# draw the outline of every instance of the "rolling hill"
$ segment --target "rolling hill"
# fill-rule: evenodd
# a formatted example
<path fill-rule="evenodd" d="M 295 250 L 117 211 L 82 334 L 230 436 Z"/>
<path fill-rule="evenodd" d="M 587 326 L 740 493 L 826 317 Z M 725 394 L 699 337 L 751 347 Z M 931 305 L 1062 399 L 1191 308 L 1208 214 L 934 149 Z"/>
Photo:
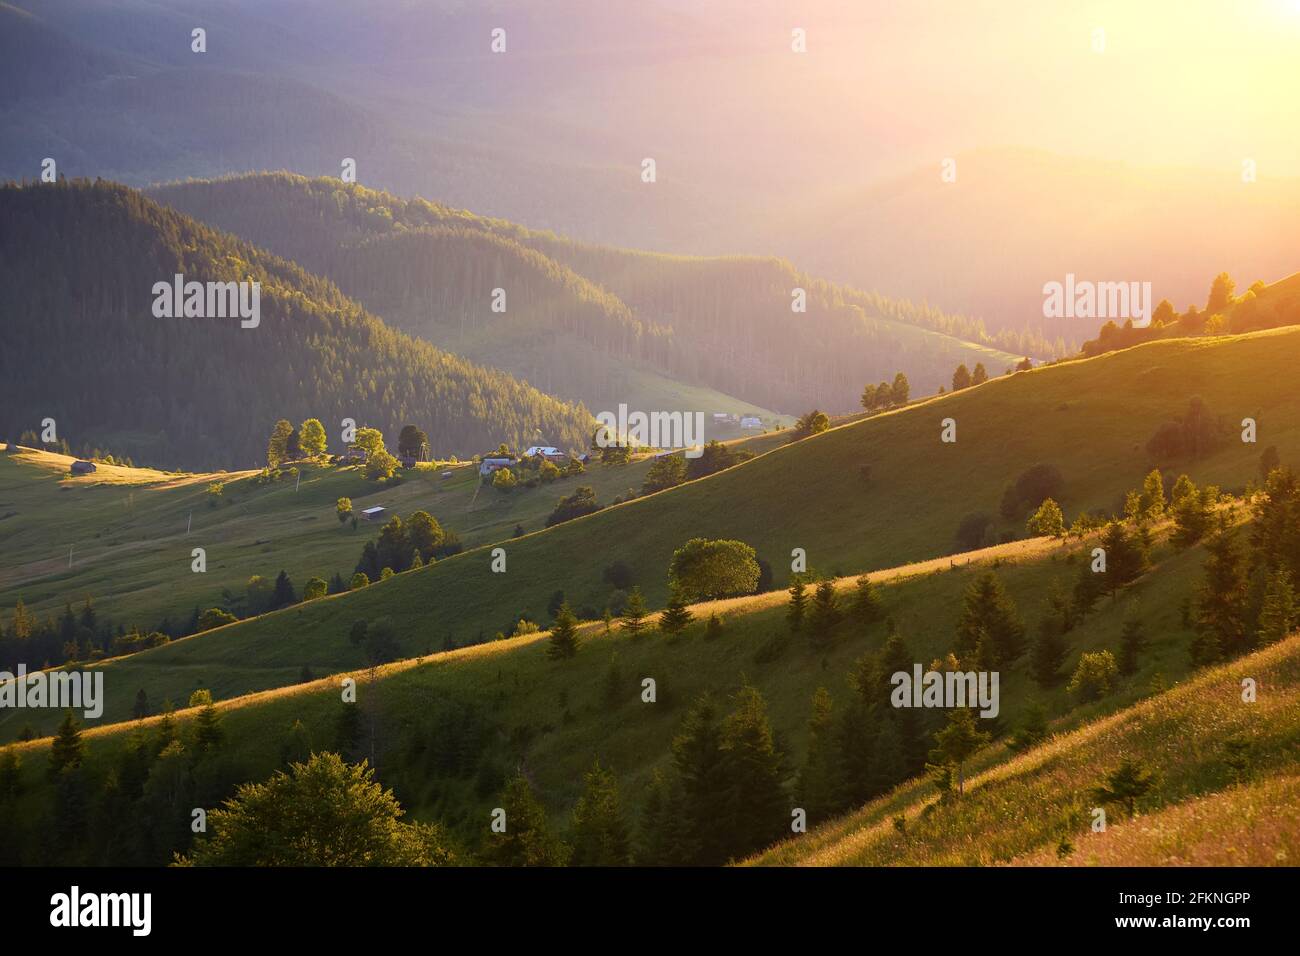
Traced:
<path fill-rule="evenodd" d="M 350 755 L 369 759 L 417 819 L 443 821 L 471 851 L 481 846 L 501 785 L 515 769 L 524 771 L 555 823 L 563 827 L 593 758 L 615 772 L 629 818 L 644 821 L 656 772 L 670 767 L 670 744 L 691 705 L 706 692 L 721 704 L 743 685 L 759 689 L 792 778 L 808 753 L 810 700 L 818 687 L 829 689 L 839 714 L 856 696 L 853 676 L 885 643 L 888 625 L 847 622 L 829 648 L 815 652 L 786 625 L 785 595 L 779 592 L 694 606 L 696 621 L 678 638 L 605 632 L 599 622 L 583 626 L 577 656 L 569 661 L 548 660 L 543 633 L 348 672 L 218 703 L 225 742 L 218 758 L 185 755 L 155 764 L 159 735 L 178 732 L 188 751 L 197 711 L 178 712 L 170 731 L 159 716 L 87 730 L 86 780 L 103 780 L 112 768 L 138 767 L 134 809 L 123 811 L 116 824 L 155 835 L 137 844 L 166 854 L 188 842 L 188 808 L 220 799 L 234 780 L 257 779 L 312 750 L 339 748 L 341 677 L 356 679 L 361 720 Z M 1179 605 L 1200 575 L 1204 549 L 1179 550 L 1157 543 L 1153 568 L 1118 600 L 1105 600 L 1069 633 L 1068 674 L 1083 652 L 1117 648 L 1121 630 L 1136 608 L 1151 638 L 1136 670 L 1099 701 L 1080 705 L 1062 685 L 1041 689 L 1020 663 L 1003 674 L 999 739 L 978 761 L 968 802 L 998 793 L 988 782 L 1030 772 L 1037 788 L 1057 781 L 1043 776 L 1065 760 L 1075 780 L 1090 782 L 1113 758 L 1117 740 L 1181 751 L 1173 766 L 1199 768 L 1195 776 L 1170 775 L 1161 800 L 1222 786 L 1221 754 L 1212 743 L 1221 731 L 1247 727 L 1254 746 L 1249 782 L 1295 765 L 1293 729 L 1282 714 L 1295 706 L 1298 637 L 1186 684 L 1190 632 L 1179 623 Z M 954 566 L 946 558 L 873 574 L 885 609 L 915 660 L 928 661 L 948 652 L 963 593 L 987 570 L 997 574 L 1028 623 L 1036 621 L 1051 586 L 1072 582 L 1093 541 L 1068 544 L 1038 538 L 964 555 Z M 918 863 L 971 862 L 936 852 L 921 859 L 924 820 L 946 816 L 921 817 L 910 801 L 929 801 L 933 785 L 915 780 L 840 821 L 813 816 L 810 836 L 772 851 L 774 861 L 792 861 L 852 837 L 864 816 L 906 806 Z M 43 781 L 48 739 L 8 747 L 21 761 L 21 786 L 11 819 L 29 820 L 27 831 L 0 842 L 12 859 L 24 858 L 57 818 Z M 220 688 L 238 682 L 243 659 L 233 652 L 227 660 L 109 673 L 107 684 L 144 690 L 156 713 L 162 688 Z M 1056 814 L 1034 815 L 1033 826 L 1000 828 L 983 863 L 1013 858 L 1060 831 Z M 1042 707 L 1055 738 L 1006 762 L 1005 734 L 1024 725 L 1032 706 Z M 1225 690 L 1240 672 L 1254 675 L 1270 690 L 1257 715 L 1204 688 Z M 723 621 L 722 636 L 707 639 L 701 622 L 714 613 Z M 86 843 L 119 862 L 159 862 L 157 858 L 115 856 L 96 839 Z M 658 698 L 650 705 L 640 698 L 645 677 L 655 678 Z M 920 722 L 925 734 L 937 729 L 942 715 L 927 713 Z M 1188 733 L 1205 737 L 1205 747 L 1185 747 Z M 845 578 L 836 584 L 846 601 L 854 582 Z M 1053 791 L 1052 801 L 1069 801 L 1072 790 Z M 1078 739 L 1092 742 L 1086 753 L 1073 753 Z M 339 613 L 347 598 L 324 599 Z M 180 789 L 162 791 L 164 778 Z"/>
<path fill-rule="evenodd" d="M 404 423 L 415 422 L 428 432 L 434 454 L 469 456 L 504 441 L 519 446 L 536 441 L 538 433 L 561 447 L 586 448 L 592 419 L 582 406 L 557 400 L 499 371 L 483 368 L 388 328 L 329 283 L 231 236 L 222 235 L 123 186 L 75 181 L 61 184 L 0 187 L 0 293 L 9 305 L 7 332 L 25 348 L 0 351 L 0 432 L 14 438 L 52 417 L 61 435 L 78 446 L 95 445 L 156 465 L 247 467 L 263 460 L 267 437 L 276 419 L 318 417 L 336 437 L 345 417 L 395 435 Z M 154 316 L 154 287 L 183 273 L 188 281 L 261 282 L 261 318 L 256 328 L 233 319 L 159 319 Z"/>
<path fill-rule="evenodd" d="M 1055 465 L 1064 479 L 1059 498 L 1069 517 L 1084 511 L 1122 512 L 1124 492 L 1138 486 L 1154 463 L 1143 449 L 1160 425 L 1185 413 L 1191 396 L 1199 396 L 1206 413 L 1229 423 L 1230 440 L 1197 461 L 1161 462 L 1166 471 L 1187 472 L 1197 482 L 1241 489 L 1258 475 L 1261 446 L 1275 445 L 1284 464 L 1300 457 L 1300 423 L 1295 396 L 1281 387 L 1300 330 L 1288 329 L 1220 339 L 1161 341 L 1110 355 L 1026 372 L 861 421 L 768 452 L 727 471 L 506 542 L 507 572 L 494 574 L 489 549 L 482 546 L 352 593 L 293 607 L 106 664 L 109 721 L 129 714 L 136 688 L 148 682 L 152 698 L 179 701 L 204 685 L 220 699 L 281 686 L 297 681 L 304 664 L 317 671 L 361 666 L 365 655 L 347 639 L 354 620 L 388 618 L 403 657 L 486 640 L 522 615 L 543 621 L 550 597 L 560 590 L 575 609 L 594 619 L 614 599 L 603 572 L 621 561 L 654 608 L 667 600 L 666 571 L 674 551 L 693 537 L 743 539 L 772 569 L 772 587 L 784 587 L 792 548 L 805 547 L 809 566 L 822 573 L 847 574 L 955 553 L 955 533 L 966 514 L 983 510 L 990 516 L 992 536 L 1023 534 L 1024 513 L 1009 520 L 997 516 L 1003 491 L 1031 462 Z M 1259 423 L 1259 445 L 1237 441 L 1236 423 L 1250 415 Z M 941 421 L 957 421 L 957 443 L 940 442 Z"/>
<path fill-rule="evenodd" d="M 280 173 L 167 185 L 150 194 L 188 215 L 278 253 L 329 279 L 386 321 L 452 351 L 523 377 L 540 388 L 598 409 L 679 407 L 636 404 L 647 396 L 629 376 L 634 370 L 720 393 L 704 411 L 731 410 L 738 402 L 794 414 L 818 405 L 836 413 L 856 409 L 864 383 L 891 379 L 900 368 L 908 374 L 915 394 L 935 392 L 959 364 L 984 363 L 995 375 L 1023 358 L 996 348 L 977 322 L 823 282 L 775 258 L 675 256 L 588 245 L 419 199 L 405 199 L 337 181 Z M 806 290 L 807 312 L 792 312 L 793 289 Z M 505 312 L 491 310 L 495 288 L 506 292 Z"/>

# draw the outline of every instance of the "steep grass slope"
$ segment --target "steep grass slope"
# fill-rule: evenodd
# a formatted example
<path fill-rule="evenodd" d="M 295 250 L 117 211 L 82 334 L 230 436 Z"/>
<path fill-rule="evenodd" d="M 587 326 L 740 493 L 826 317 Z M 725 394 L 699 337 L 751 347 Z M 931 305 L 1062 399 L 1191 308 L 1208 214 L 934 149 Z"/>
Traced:
<path fill-rule="evenodd" d="M 638 639 L 597 624 L 584 625 L 576 658 L 559 662 L 548 659 L 546 634 L 515 638 L 354 672 L 363 715 L 361 749 L 416 817 L 445 819 L 468 845 L 478 845 L 504 776 L 522 767 L 557 822 L 566 817 L 578 795 L 582 774 L 597 757 L 617 774 L 629 813 L 638 815 L 654 769 L 668 765 L 670 743 L 688 707 L 705 691 L 725 706 L 729 695 L 746 682 L 760 689 L 793 777 L 806 752 L 810 698 L 817 687 L 827 687 L 842 708 L 854 693 L 847 681 L 855 659 L 882 646 L 886 625 L 845 625 L 829 649 L 817 654 L 801 638 L 789 638 L 783 593 L 695 605 L 696 622 L 674 641 L 653 630 Z M 1179 552 L 1160 544 L 1153 569 L 1120 601 L 1105 600 L 1070 636 L 1069 670 L 1084 651 L 1115 648 L 1131 600 L 1137 600 L 1152 640 L 1137 671 L 1104 700 L 1079 708 L 1062 685 L 1042 691 L 1019 663 L 1003 675 L 1001 724 L 1018 727 L 1030 702 L 1038 702 L 1059 731 L 1145 698 L 1153 685 L 1180 679 L 1187 671 L 1190 634 L 1180 627 L 1178 605 L 1200 573 L 1201 549 Z M 1051 585 L 1072 583 L 1089 542 L 1067 546 L 1037 538 L 964 555 L 954 568 L 947 558 L 874 574 L 886 609 L 918 661 L 928 661 L 950 650 L 963 593 L 981 572 L 994 568 L 1031 626 Z M 335 747 L 341 675 L 220 702 L 228 744 L 222 758 L 224 770 L 258 780 L 278 766 L 288 746 Z M 205 686 L 221 696 L 237 692 L 249 673 L 237 653 L 222 660 L 171 661 L 166 668 L 142 667 L 155 652 L 145 652 L 106 672 L 108 693 L 144 688 L 156 708 L 166 692 L 181 704 L 190 690 Z M 89 730 L 90 774 L 99 776 L 115 763 L 136 728 L 151 733 L 157 718 Z M 24 762 L 28 789 L 19 810 L 39 817 L 47 740 L 15 745 Z M 270 646 L 258 649 L 290 679 L 300 661 Z M 349 647 L 346 636 L 306 632 L 323 653 Z M 703 620 L 715 612 L 723 622 L 723 636 L 706 641 Z M 642 680 L 656 679 L 657 702 L 642 703 Z M 941 715 L 925 713 L 923 725 L 933 730 Z M 281 651 L 291 642 L 291 630 L 281 632 Z M 12 737 L 12 719 L 3 725 L 4 737 Z M 845 579 L 837 585 L 845 593 L 855 582 Z"/>
<path fill-rule="evenodd" d="M 783 865 L 987 865 L 997 863 L 1107 865 L 1293 865 L 1300 848 L 1300 819 L 1286 798 L 1295 792 L 1300 760 L 1300 634 L 1237 661 L 1203 672 L 1165 692 L 1010 758 L 999 744 L 985 751 L 983 771 L 969 778 L 966 796 L 957 802 L 934 806 L 934 787 L 927 781 L 913 780 L 855 813 L 760 855 L 755 862 Z M 1091 833 L 1093 790 L 1125 758 L 1157 772 L 1156 785 L 1138 808 L 1152 813 L 1109 825 L 1104 833 Z M 1259 698 L 1243 702 L 1243 679 L 1256 681 Z M 906 821 L 901 831 L 893 823 L 899 815 Z"/>

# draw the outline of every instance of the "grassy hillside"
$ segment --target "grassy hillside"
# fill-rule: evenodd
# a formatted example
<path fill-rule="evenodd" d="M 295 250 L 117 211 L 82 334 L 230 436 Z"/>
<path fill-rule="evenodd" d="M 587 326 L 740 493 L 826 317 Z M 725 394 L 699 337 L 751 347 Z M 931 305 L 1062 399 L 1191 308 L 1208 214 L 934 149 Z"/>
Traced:
<path fill-rule="evenodd" d="M 592 466 L 585 474 L 532 488 L 519 487 L 508 495 L 479 487 L 477 467 L 471 463 L 431 465 L 403 472 L 400 485 L 368 481 L 357 467 L 303 466 L 301 480 L 259 484 L 256 472 L 170 473 L 100 464 L 96 474 L 69 478 L 70 457 L 27 448 L 15 454 L 0 454 L 0 520 L 6 544 L 0 555 L 0 619 L 6 620 L 18 598 L 41 616 L 61 611 L 66 600 L 78 607 L 86 594 L 94 598 L 97 608 L 114 620 L 153 629 L 167 616 L 177 625 L 188 619 L 193 609 L 222 605 L 223 588 L 240 594 L 252 574 L 270 578 L 285 569 L 299 590 L 310 576 L 351 575 L 364 543 L 378 535 L 378 526 L 362 523 L 355 529 L 336 520 L 336 499 L 350 497 L 355 512 L 379 504 L 404 518 L 425 509 L 469 547 L 510 539 L 518 524 L 528 531 L 540 530 L 560 497 L 589 484 L 604 503 L 641 487 L 651 463 L 647 457 L 619 467 Z M 746 440 L 733 446 L 760 452 L 786 439 L 775 434 Z M 188 573 L 193 546 L 207 549 L 207 573 Z M 219 503 L 210 505 L 207 488 L 214 481 L 224 485 Z"/>
<path fill-rule="evenodd" d="M 886 625 L 845 626 L 825 654 L 813 653 L 802 639 L 788 639 L 783 593 L 695 605 L 696 622 L 675 641 L 653 631 L 637 639 L 598 624 L 584 625 L 576 658 L 558 662 L 547 659 L 542 633 L 390 664 L 373 672 L 353 671 L 365 720 L 359 752 L 378 763 L 381 777 L 418 818 L 445 820 L 468 846 L 477 846 L 504 776 L 522 767 L 556 822 L 564 821 L 578 795 L 582 773 L 596 756 L 616 773 L 629 813 L 639 814 L 653 771 L 668 765 L 669 744 L 690 704 L 706 690 L 722 702 L 745 681 L 760 689 L 792 775 L 805 757 L 810 698 L 817 687 L 827 687 L 840 707 L 854 694 L 846 681 L 856 659 L 882 646 Z M 1059 732 L 1147 697 L 1153 685 L 1178 681 L 1187 673 L 1189 633 L 1179 626 L 1177 606 L 1199 574 L 1203 553 L 1157 545 L 1154 568 L 1119 601 L 1106 600 L 1070 635 L 1069 671 L 1083 651 L 1117 647 L 1123 619 L 1136 599 L 1152 641 L 1136 673 L 1102 701 L 1079 708 L 1062 686 L 1044 692 L 1026 674 L 1024 661 L 1003 675 L 1001 726 L 1018 727 L 1031 700 L 1039 702 Z M 1043 597 L 1054 582 L 1068 584 L 1078 575 L 1080 547 L 1038 538 L 964 555 L 954 568 L 947 558 L 873 574 L 887 611 L 919 662 L 943 655 L 950 649 L 962 595 L 981 572 L 994 568 L 1030 625 L 1036 621 Z M 292 747 L 330 748 L 336 738 L 341 674 L 311 682 L 225 701 L 219 705 L 228 742 L 215 771 L 236 780 L 269 775 Z M 107 690 L 144 688 L 156 707 L 162 696 L 206 687 L 221 695 L 240 692 L 247 659 L 232 651 L 223 661 L 170 659 L 164 668 L 149 651 L 107 669 Z M 154 733 L 158 718 L 88 730 L 88 776 L 98 778 L 121 759 L 135 732 Z M 23 760 L 26 788 L 17 811 L 39 818 L 46 740 L 14 745 Z M 300 664 L 290 650 L 290 629 L 282 631 L 279 646 L 256 649 L 288 677 Z M 348 647 L 346 637 L 303 627 L 322 654 Z M 721 638 L 705 640 L 702 621 L 716 612 L 725 624 Z M 645 676 L 657 680 L 658 701 L 643 704 L 640 695 Z M 170 649 L 222 646 L 215 639 L 182 641 Z M 195 714 L 180 714 L 184 737 Z M 933 730 L 939 716 L 927 712 L 924 726 Z M 789 641 L 774 655 L 773 640 Z M 12 720 L 2 726 L 11 738 Z"/>
<path fill-rule="evenodd" d="M 1276 445 L 1285 464 L 1300 456 L 1300 398 L 1283 386 L 1300 329 L 1223 339 L 1161 342 L 1111 355 L 1022 373 L 896 412 L 875 416 L 775 450 L 728 471 L 505 543 L 507 572 L 494 574 L 487 548 L 475 549 L 359 591 L 270 614 L 107 664 L 110 720 L 127 715 L 136 690 L 147 683 L 151 698 L 182 700 L 198 685 L 223 698 L 291 683 L 305 664 L 318 671 L 360 666 L 362 653 L 346 638 L 353 620 L 389 617 L 406 656 L 487 639 L 523 614 L 542 621 L 552 593 L 562 590 L 573 607 L 595 618 L 612 598 L 602 572 L 616 561 L 626 562 L 653 607 L 666 600 L 666 571 L 674 550 L 695 536 L 748 541 L 773 568 L 774 587 L 784 586 L 792 548 L 806 548 L 809 565 L 822 573 L 847 574 L 953 553 L 956 528 L 966 513 L 981 509 L 996 517 L 1004 486 L 1032 462 L 1054 463 L 1064 476 L 1062 503 L 1070 517 L 1083 510 L 1120 511 L 1125 491 L 1137 487 L 1152 465 L 1143 448 L 1158 425 L 1186 411 L 1189 395 L 1200 395 L 1208 412 L 1235 423 L 1249 414 L 1259 422 L 1260 445 L 1231 441 L 1198 461 L 1166 463 L 1167 470 L 1188 472 L 1196 482 L 1242 487 L 1256 476 L 1261 445 Z M 957 420 L 958 441 L 941 444 L 940 423 L 945 417 Z M 1023 535 L 1023 515 L 1009 521 L 994 517 L 994 527 Z"/>
<path fill-rule="evenodd" d="M 915 779 L 853 814 L 761 855 L 755 862 L 780 865 L 1055 865 L 1293 865 L 1300 848 L 1300 821 L 1294 802 L 1300 753 L 1300 635 L 1226 665 L 1199 674 L 1164 693 L 1052 739 L 1021 755 L 1008 757 L 1001 745 L 984 752 L 984 770 L 969 779 L 967 794 L 960 802 L 934 806 L 932 785 Z M 1136 819 L 1118 821 L 1112 816 L 1104 833 L 1091 833 L 1091 792 L 1125 758 L 1157 771 L 1157 782 Z M 1254 703 L 1242 702 L 1242 679 L 1254 678 L 1262 692 Z M 1245 766 L 1229 744 L 1245 746 Z M 1057 854 L 1063 839 L 1074 847 L 1069 853 Z M 901 814 L 907 823 L 901 832 L 892 823 Z"/>
<path fill-rule="evenodd" d="M 333 280 L 378 315 L 439 345 L 524 377 L 537 386 L 602 409 L 645 399 L 619 378 L 624 366 L 647 368 L 672 379 L 789 413 L 801 413 L 816 404 L 837 412 L 856 409 L 863 385 L 907 372 L 916 394 L 935 392 L 958 364 L 982 362 L 995 374 L 1022 358 L 996 349 L 977 323 L 823 282 L 776 258 L 675 256 L 589 245 L 419 199 L 405 199 L 341 182 L 278 173 L 158 186 L 152 195 L 190 215 L 274 250 Z M 489 303 L 496 287 L 507 291 L 507 312 L 491 313 Z M 806 290 L 806 312 L 792 312 L 792 289 Z M 593 357 L 573 353 L 575 343 L 594 349 Z"/>
<path fill-rule="evenodd" d="M 0 435 L 13 439 L 51 417 L 72 446 L 107 445 L 114 453 L 161 466 L 248 467 L 264 461 L 267 437 L 277 419 L 324 421 L 335 451 L 344 417 L 394 435 L 410 421 L 427 431 L 434 454 L 468 456 L 504 441 L 524 446 L 540 431 L 559 447 L 587 447 L 592 418 L 583 407 L 552 398 L 500 371 L 484 368 L 388 328 L 328 282 L 229 235 L 221 234 L 124 187 L 104 182 L 71 181 L 55 184 L 0 187 L 0 216 L 9 228 L 0 233 L 0 296 L 7 302 L 6 333 L 24 347 L 0 350 Z M 156 318 L 154 287 L 180 273 L 187 281 L 260 282 L 260 323 L 244 328 L 238 318 Z"/>

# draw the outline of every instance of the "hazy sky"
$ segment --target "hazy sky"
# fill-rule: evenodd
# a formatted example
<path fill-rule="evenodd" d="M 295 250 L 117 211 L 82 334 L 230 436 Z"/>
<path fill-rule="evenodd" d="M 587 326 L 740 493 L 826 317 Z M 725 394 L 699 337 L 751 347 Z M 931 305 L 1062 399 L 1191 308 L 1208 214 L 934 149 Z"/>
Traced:
<path fill-rule="evenodd" d="M 737 123 L 734 140 L 741 154 L 757 152 L 764 137 L 802 139 L 823 155 L 829 143 L 868 174 L 900 170 L 972 148 L 1008 145 L 1031 146 L 1070 155 L 1126 160 L 1143 165 L 1189 165 L 1221 169 L 1235 177 L 1245 157 L 1257 161 L 1260 177 L 1299 175 L 1300 0 L 1114 0 L 1105 3 L 1058 0 L 945 0 L 941 2 L 713 2 L 705 5 L 665 0 L 664 5 L 705 21 L 719 56 L 695 60 L 670 74 L 648 71 L 643 82 L 657 92 L 645 110 L 646 129 L 689 127 L 692 114 L 711 125 L 726 121 L 714 108 L 732 101 L 749 114 L 756 99 L 764 105 L 761 117 Z M 806 28 L 808 53 L 790 55 L 790 28 Z M 1094 52 L 1094 30 L 1104 30 L 1104 50 Z"/>

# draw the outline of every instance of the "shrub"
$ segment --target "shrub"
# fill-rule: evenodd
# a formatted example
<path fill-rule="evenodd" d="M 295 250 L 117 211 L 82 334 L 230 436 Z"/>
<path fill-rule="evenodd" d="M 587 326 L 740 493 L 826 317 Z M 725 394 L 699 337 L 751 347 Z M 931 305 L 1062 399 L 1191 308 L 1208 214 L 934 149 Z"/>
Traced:
<path fill-rule="evenodd" d="M 1083 702 L 1097 700 L 1111 692 L 1118 673 L 1118 664 L 1110 651 L 1105 650 L 1098 652 L 1084 652 L 1067 687 L 1070 693 L 1078 695 Z"/>
<path fill-rule="evenodd" d="M 743 542 L 732 540 L 713 540 L 693 538 L 675 552 L 669 570 L 670 585 L 680 592 L 684 600 L 691 602 L 752 594 L 757 585 L 760 571 L 754 549 Z"/>

